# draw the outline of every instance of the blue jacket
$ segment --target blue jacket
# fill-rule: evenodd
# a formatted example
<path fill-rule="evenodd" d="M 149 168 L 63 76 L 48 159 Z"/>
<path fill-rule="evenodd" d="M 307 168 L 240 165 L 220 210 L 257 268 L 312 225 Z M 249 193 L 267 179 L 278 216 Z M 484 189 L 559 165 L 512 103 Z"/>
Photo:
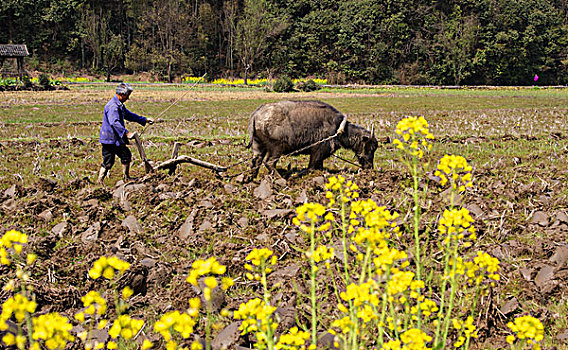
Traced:
<path fill-rule="evenodd" d="M 126 137 L 127 131 L 124 120 L 136 122 L 142 125 L 146 125 L 146 118 L 131 112 L 119 101 L 116 95 L 104 106 L 103 121 L 100 132 L 99 142 L 103 144 L 113 144 L 117 146 L 128 143 Z"/>

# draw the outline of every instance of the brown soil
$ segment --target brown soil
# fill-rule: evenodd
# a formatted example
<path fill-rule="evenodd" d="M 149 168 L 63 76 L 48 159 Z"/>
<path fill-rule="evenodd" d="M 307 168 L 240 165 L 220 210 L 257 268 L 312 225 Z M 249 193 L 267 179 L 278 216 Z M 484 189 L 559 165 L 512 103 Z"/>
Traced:
<path fill-rule="evenodd" d="M 104 287 L 100 282 L 89 279 L 86 272 L 101 255 L 116 255 L 132 264 L 132 268 L 119 280 L 119 286 L 130 285 L 136 290 L 130 315 L 142 317 L 151 322 L 168 310 L 187 308 L 188 299 L 200 293 L 184 281 L 194 259 L 214 256 L 228 267 L 227 273 L 238 281 L 235 290 L 217 301 L 219 305 L 234 310 L 260 288 L 244 278 L 244 259 L 254 247 L 271 247 L 280 258 L 277 269 L 270 281 L 283 283 L 274 297 L 281 307 L 283 325 L 295 323 L 293 313 L 305 321 L 306 308 L 296 306 L 295 290 L 308 290 L 304 275 L 305 269 L 298 248 L 305 248 L 304 238 L 291 222 L 294 210 L 305 199 L 325 203 L 323 184 L 330 172 L 312 172 L 302 176 L 294 168 L 286 183 L 262 175 L 254 183 L 242 184 L 237 178 L 229 179 L 216 176 L 206 169 L 181 165 L 176 175 L 170 176 L 165 172 L 153 173 L 125 185 L 120 181 L 105 188 L 95 185 L 93 179 L 81 177 L 65 183 L 39 177 L 34 185 L 25 187 L 16 182 L 0 194 L 0 233 L 14 228 L 29 235 L 31 249 L 39 255 L 32 278 L 40 313 L 58 311 L 70 318 L 81 307 L 80 297 L 89 290 Z M 473 249 L 486 251 L 500 259 L 502 280 L 482 302 L 483 315 L 477 322 L 481 336 L 474 348 L 503 346 L 507 321 L 528 311 L 540 318 L 547 330 L 560 317 L 558 303 L 567 299 L 568 261 L 568 170 L 547 168 L 547 172 L 528 171 L 513 161 L 475 169 L 475 186 L 462 201 L 475 217 L 480 242 Z M 361 195 L 390 206 L 404 201 L 400 185 L 409 182 L 405 171 L 377 170 L 358 173 L 345 168 L 341 174 L 356 181 L 361 189 Z M 428 180 L 431 204 L 425 204 L 425 222 L 433 222 L 445 198 L 435 181 Z M 562 349 L 567 334 L 561 330 L 555 334 L 547 334 Z M 2 282 L 13 274 L 13 268 L 1 266 Z M 246 346 L 250 339 L 236 337 L 235 343 Z M 322 307 L 332 313 L 334 303 L 330 301 Z M 7 298 L 8 292 L 0 291 L 0 302 Z M 134 169 L 135 175 L 143 175 L 140 167 Z M 43 143 L 40 147 L 60 147 Z M 433 234 L 430 242 L 437 242 Z"/>

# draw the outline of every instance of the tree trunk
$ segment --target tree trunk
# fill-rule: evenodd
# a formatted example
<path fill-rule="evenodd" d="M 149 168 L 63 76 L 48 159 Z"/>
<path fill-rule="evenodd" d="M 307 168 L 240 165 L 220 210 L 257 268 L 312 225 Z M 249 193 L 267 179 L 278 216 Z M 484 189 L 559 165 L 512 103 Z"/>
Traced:
<path fill-rule="evenodd" d="M 247 85 L 248 85 L 248 72 L 250 68 L 250 64 L 245 64 L 244 77 L 244 84 Z"/>
<path fill-rule="evenodd" d="M 81 54 L 81 69 L 84 69 L 85 67 L 85 50 L 84 41 L 82 37 L 80 38 Z"/>

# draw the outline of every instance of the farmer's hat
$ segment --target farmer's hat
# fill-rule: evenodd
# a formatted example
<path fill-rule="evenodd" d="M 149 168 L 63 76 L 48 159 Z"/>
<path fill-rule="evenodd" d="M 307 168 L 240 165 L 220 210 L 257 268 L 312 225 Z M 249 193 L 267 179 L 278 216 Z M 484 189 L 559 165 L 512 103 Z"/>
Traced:
<path fill-rule="evenodd" d="M 130 94 L 133 90 L 133 88 L 127 83 L 122 82 L 122 83 L 119 84 L 116 89 L 116 94 L 119 95 L 126 95 Z"/>

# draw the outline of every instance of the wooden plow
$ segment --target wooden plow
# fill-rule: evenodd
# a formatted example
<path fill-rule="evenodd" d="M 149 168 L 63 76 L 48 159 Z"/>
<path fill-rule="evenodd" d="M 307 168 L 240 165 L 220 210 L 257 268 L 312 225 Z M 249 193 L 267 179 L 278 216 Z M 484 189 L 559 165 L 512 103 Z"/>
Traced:
<path fill-rule="evenodd" d="M 214 164 L 184 155 L 178 155 L 180 144 L 175 142 L 172 154 L 171 159 L 152 165 L 147 158 L 139 135 L 136 132 L 133 137 L 141 159 L 144 163 L 146 175 L 152 172 L 155 170 L 168 169 L 170 175 L 174 174 L 179 164 L 184 163 L 189 163 L 213 170 L 218 173 L 226 172 L 228 168 L 219 166 Z"/>

